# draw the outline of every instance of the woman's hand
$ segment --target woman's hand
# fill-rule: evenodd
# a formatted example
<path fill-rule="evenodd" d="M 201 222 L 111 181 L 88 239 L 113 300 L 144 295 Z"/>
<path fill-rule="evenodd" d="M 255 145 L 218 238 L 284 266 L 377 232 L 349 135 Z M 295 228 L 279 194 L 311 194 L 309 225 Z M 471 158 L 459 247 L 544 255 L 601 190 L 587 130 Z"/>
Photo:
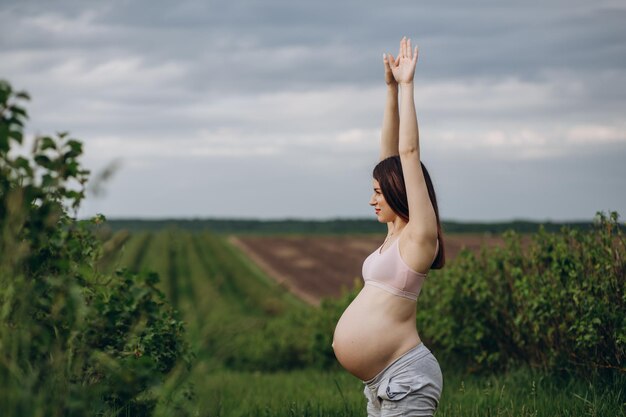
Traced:
<path fill-rule="evenodd" d="M 383 61 L 385 69 L 385 80 L 386 84 L 390 87 L 397 87 L 397 83 L 393 75 L 389 61 L 394 62 L 393 57 L 387 54 L 383 54 Z"/>
<path fill-rule="evenodd" d="M 400 51 L 397 58 L 394 60 L 393 56 L 389 54 L 387 60 L 387 64 L 392 73 L 393 77 L 398 84 L 408 84 L 413 82 L 414 74 L 418 56 L 418 46 L 413 50 L 411 46 L 411 40 L 403 37 L 400 43 Z"/>

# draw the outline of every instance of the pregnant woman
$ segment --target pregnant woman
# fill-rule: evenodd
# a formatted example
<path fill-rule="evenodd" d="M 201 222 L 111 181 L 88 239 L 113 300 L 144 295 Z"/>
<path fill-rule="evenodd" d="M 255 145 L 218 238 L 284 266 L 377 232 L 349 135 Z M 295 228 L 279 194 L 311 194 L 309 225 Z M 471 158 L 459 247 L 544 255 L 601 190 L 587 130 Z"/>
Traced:
<path fill-rule="evenodd" d="M 445 260 L 441 230 L 435 194 L 429 174 L 420 160 L 418 128 L 415 110 L 413 81 L 418 50 L 412 50 L 410 39 L 402 38 L 398 56 L 383 55 L 386 82 L 388 87 L 383 122 L 380 161 L 373 171 L 373 194 L 369 204 L 374 207 L 378 220 L 387 224 L 388 232 L 384 243 L 365 260 L 362 271 L 365 285 L 358 295 L 344 312 L 335 329 L 333 347 L 337 358 L 344 368 L 364 382 L 368 416 L 432 416 L 437 407 L 443 384 L 442 374 L 437 360 L 421 341 L 416 328 L 416 302 L 429 270 L 443 267 Z M 398 90 L 400 90 L 400 113 L 398 109 Z"/>

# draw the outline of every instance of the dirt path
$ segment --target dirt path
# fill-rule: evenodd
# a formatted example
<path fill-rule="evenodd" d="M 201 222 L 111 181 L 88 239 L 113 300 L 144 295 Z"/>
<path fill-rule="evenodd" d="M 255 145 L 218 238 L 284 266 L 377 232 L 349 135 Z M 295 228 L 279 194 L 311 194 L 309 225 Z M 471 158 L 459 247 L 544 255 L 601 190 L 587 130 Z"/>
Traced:
<path fill-rule="evenodd" d="M 285 274 L 282 268 L 275 268 L 275 261 L 273 264 L 271 258 L 264 258 L 258 251 L 254 249 L 257 245 L 252 245 L 246 239 L 242 239 L 235 236 L 230 236 L 228 241 L 240 249 L 258 266 L 269 276 L 275 280 L 278 284 L 285 287 L 294 294 L 306 302 L 313 305 L 319 305 L 319 298 L 314 297 L 313 295 L 304 291 L 298 285 L 294 285 L 297 280 Z"/>
<path fill-rule="evenodd" d="M 361 269 L 363 260 L 382 243 L 384 236 L 368 235 L 346 236 L 274 236 L 270 237 L 248 236 L 231 236 L 228 240 L 239 248 L 266 273 L 295 294 L 310 304 L 317 305 L 322 297 L 338 297 L 344 289 L 352 288 L 357 280 L 361 280 Z M 483 243 L 490 246 L 502 244 L 502 238 L 479 235 L 450 235 L 445 238 L 446 257 L 452 260 L 464 246 L 473 251 L 478 251 Z"/>

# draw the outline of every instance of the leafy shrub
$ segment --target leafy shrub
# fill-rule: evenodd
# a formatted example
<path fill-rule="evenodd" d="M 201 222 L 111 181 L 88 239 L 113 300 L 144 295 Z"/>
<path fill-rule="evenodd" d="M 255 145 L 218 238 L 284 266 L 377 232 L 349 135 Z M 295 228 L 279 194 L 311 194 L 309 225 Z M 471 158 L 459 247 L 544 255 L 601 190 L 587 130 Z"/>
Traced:
<path fill-rule="evenodd" d="M 269 372 L 309 368 L 326 369 L 338 367 L 332 347 L 333 333 L 337 322 L 346 307 L 355 297 L 361 286 L 357 285 L 352 291 L 346 291 L 340 299 L 324 299 L 319 308 L 308 306 L 293 306 L 280 315 L 239 315 L 228 312 L 213 311 L 210 323 L 205 326 L 211 330 L 204 341 L 216 366 L 223 366 L 229 369 L 241 371 L 262 371 Z"/>
<path fill-rule="evenodd" d="M 176 313 L 167 303 L 156 285 L 158 278 L 155 274 L 135 275 L 124 269 L 111 276 L 100 273 L 97 264 L 103 250 L 93 231 L 105 220 L 101 215 L 87 221 L 77 221 L 68 214 L 68 207 L 76 212 L 82 200 L 89 172 L 81 167 L 79 160 L 83 145 L 62 132 L 55 137 L 37 137 L 31 156 L 16 156 L 13 147 L 23 142 L 23 126 L 28 115 L 19 102 L 30 98 L 26 93 L 13 91 L 8 82 L 0 81 L 0 408 L 9 415 L 58 415 L 115 414 L 120 408 L 135 415 L 150 415 L 157 401 L 154 391 L 179 362 L 190 364 L 191 356 L 183 338 L 184 328 Z"/>
<path fill-rule="evenodd" d="M 558 233 L 548 233 L 542 229 L 534 235 L 528 247 L 523 247 L 519 234 L 510 231 L 504 235 L 506 244 L 503 248 L 483 249 L 477 256 L 465 250 L 443 270 L 432 271 L 418 306 L 418 324 L 427 340 L 450 356 L 468 365 L 469 370 L 502 369 L 518 362 L 549 370 L 577 369 L 584 370 L 618 369 L 624 373 L 626 338 L 626 260 L 626 243 L 619 224 L 617 212 L 609 215 L 598 213 L 595 227 L 590 232 L 564 228 Z"/>
<path fill-rule="evenodd" d="M 363 285 L 361 279 L 355 279 L 354 285 L 352 290 L 344 292 L 340 298 L 336 299 L 328 298 L 322 300 L 319 309 L 311 320 L 312 331 L 309 337 L 310 343 L 310 351 L 309 356 L 312 365 L 321 368 L 326 368 L 338 365 L 332 346 L 335 327 L 341 316 L 349 304 L 355 299 Z"/>
<path fill-rule="evenodd" d="M 312 312 L 309 310 L 295 309 L 289 313 L 278 317 L 260 319 L 254 323 L 254 327 L 233 335 L 229 345 L 233 348 L 220 355 L 225 365 L 230 369 L 243 370 L 266 371 L 291 370 L 309 366 L 309 347 L 307 335 L 310 329 L 307 323 L 307 316 Z M 241 329 L 246 327 L 243 323 L 234 325 Z"/>

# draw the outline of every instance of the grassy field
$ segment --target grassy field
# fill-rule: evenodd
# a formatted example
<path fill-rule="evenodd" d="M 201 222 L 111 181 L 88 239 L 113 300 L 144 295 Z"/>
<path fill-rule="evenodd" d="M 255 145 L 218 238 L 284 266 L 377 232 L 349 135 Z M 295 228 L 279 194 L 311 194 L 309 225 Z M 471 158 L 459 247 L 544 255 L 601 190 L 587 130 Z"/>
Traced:
<path fill-rule="evenodd" d="M 598 385 L 569 378 L 565 380 L 522 370 L 499 376 L 483 377 L 463 376 L 444 366 L 444 390 L 437 416 L 453 417 L 457 416 L 470 417 L 501 416 L 505 417 L 562 416 L 624 416 L 625 389 L 619 387 L 617 382 L 612 386 Z M 310 370 L 266 373 L 219 371 L 204 379 L 205 396 L 198 399 L 196 411 L 198 415 L 213 416 L 364 416 L 365 402 L 362 394 L 363 386 L 362 382 L 342 371 L 325 372 Z M 201 376 L 197 374 L 196 381 L 200 384 Z"/>
<path fill-rule="evenodd" d="M 119 243 L 102 267 L 108 269 L 126 267 L 137 271 L 152 270 L 160 273 L 162 289 L 181 313 L 188 326 L 188 337 L 198 357 L 184 384 L 193 388 L 191 400 L 183 403 L 188 415 L 205 416 L 362 416 L 366 413 L 362 382 L 337 367 L 323 370 L 313 368 L 281 370 L 282 364 L 292 359 L 263 339 L 268 333 L 258 332 L 280 322 L 283 327 L 286 317 L 309 314 L 315 308 L 305 304 L 277 285 L 230 243 L 225 236 L 168 229 L 156 232 L 139 232 L 126 239 L 118 239 Z M 546 416 L 626 416 L 626 378 L 617 377 L 609 381 L 584 381 L 574 377 L 552 376 L 523 369 L 503 375 L 489 376 L 465 375 L 450 364 L 442 363 L 445 382 L 438 416 Z"/>

